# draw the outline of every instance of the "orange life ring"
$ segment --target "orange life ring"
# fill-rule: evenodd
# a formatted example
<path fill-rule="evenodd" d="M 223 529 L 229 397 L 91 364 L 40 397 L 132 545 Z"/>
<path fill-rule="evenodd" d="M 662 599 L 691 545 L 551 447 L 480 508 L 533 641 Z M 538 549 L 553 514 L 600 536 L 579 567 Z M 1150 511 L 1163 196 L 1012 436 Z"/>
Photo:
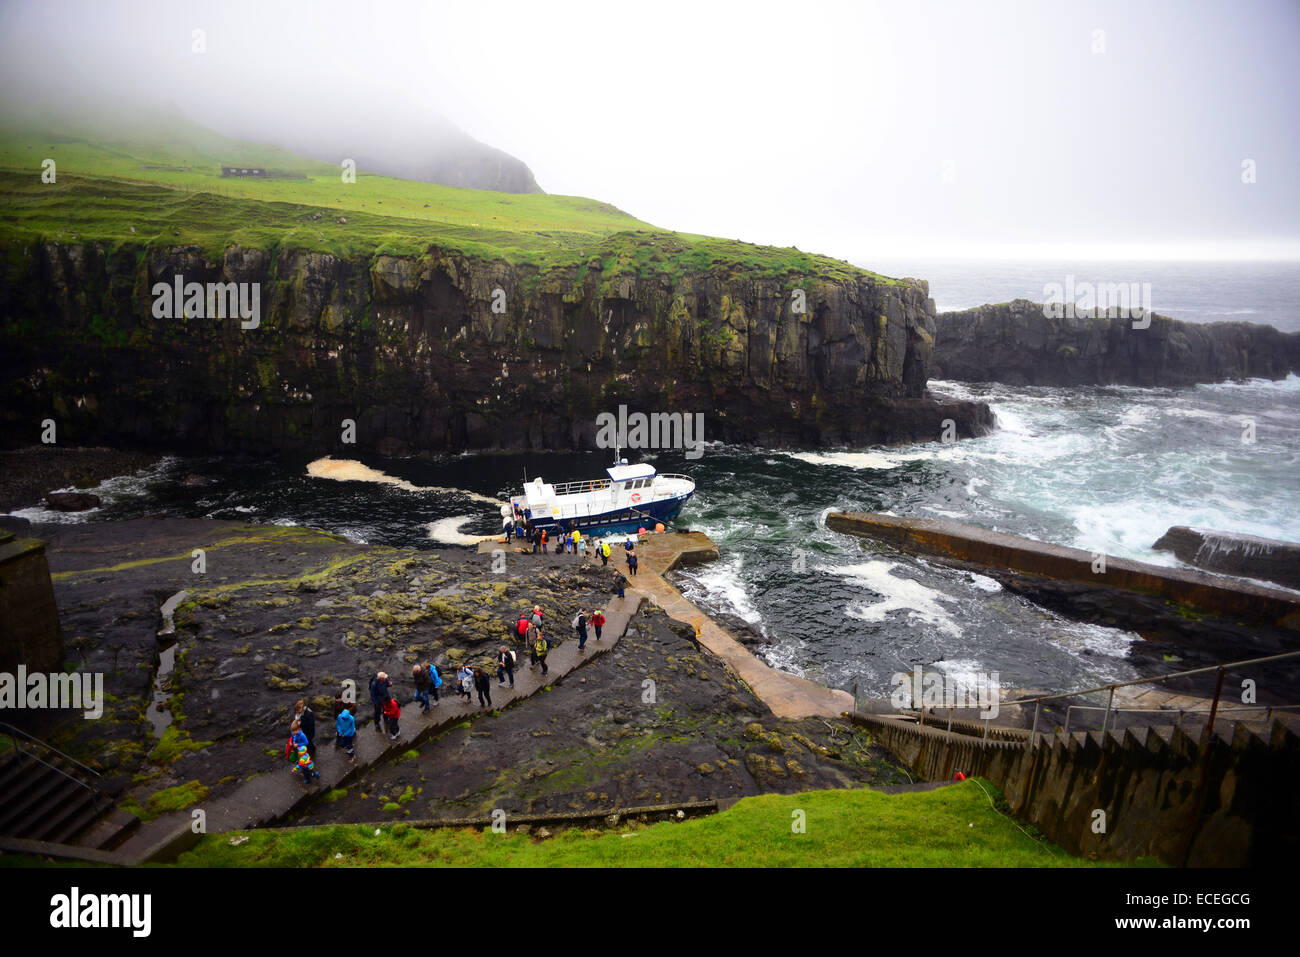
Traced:
<path fill-rule="evenodd" d="M 641 500 L 641 495 L 638 493 L 634 493 L 631 497 L 631 503 L 639 503 Z"/>

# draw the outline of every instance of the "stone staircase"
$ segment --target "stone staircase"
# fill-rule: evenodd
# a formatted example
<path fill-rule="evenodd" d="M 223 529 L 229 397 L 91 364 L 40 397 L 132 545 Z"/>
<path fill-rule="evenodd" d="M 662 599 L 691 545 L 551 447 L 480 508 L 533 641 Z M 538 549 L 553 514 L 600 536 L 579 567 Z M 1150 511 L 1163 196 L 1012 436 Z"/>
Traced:
<path fill-rule="evenodd" d="M 0 731 L 7 736 L 12 747 L 0 754 L 0 838 L 54 845 L 72 845 L 98 850 L 109 850 L 121 843 L 140 822 L 135 816 L 114 808 L 112 797 L 101 788 L 97 774 L 42 741 L 6 725 L 0 725 Z"/>
<path fill-rule="evenodd" d="M 1093 730 L 1030 732 L 1021 728 L 991 725 L 986 722 L 928 717 L 923 725 L 916 713 L 855 713 L 852 718 L 923 781 L 951 781 L 956 774 L 985 777 L 1001 789 L 1013 812 L 1074 854 L 1122 860 L 1151 855 L 1173 865 L 1240 866 L 1282 862 L 1300 850 L 1300 718 L 1280 711 L 1269 724 L 1221 718 L 1210 733 L 1191 734 L 1175 724 L 1155 724 Z"/>

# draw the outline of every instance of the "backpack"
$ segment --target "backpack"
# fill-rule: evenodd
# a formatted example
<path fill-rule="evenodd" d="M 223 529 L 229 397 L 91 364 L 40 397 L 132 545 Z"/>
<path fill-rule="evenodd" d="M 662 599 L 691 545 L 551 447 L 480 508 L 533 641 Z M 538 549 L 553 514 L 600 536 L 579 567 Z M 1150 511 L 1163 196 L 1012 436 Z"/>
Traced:
<path fill-rule="evenodd" d="M 580 625 L 581 613 L 577 614 L 572 621 L 572 627 L 576 630 L 580 629 Z"/>
<path fill-rule="evenodd" d="M 291 734 L 286 743 L 284 754 L 286 761 L 290 763 L 297 763 L 297 749 Z"/>

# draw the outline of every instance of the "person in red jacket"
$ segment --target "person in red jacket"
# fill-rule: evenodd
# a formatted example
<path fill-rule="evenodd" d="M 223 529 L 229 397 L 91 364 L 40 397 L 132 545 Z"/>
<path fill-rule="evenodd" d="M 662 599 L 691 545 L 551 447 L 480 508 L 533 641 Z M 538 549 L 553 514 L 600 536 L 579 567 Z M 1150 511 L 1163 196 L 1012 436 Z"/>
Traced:
<path fill-rule="evenodd" d="M 595 639 L 598 643 L 601 639 L 602 629 L 606 622 L 603 610 L 596 609 L 593 613 L 590 619 L 590 624 L 594 627 Z"/>
<path fill-rule="evenodd" d="M 386 724 L 390 733 L 390 740 L 397 740 L 399 736 L 399 722 L 401 710 L 395 694 L 390 696 L 384 704 L 383 709 Z"/>

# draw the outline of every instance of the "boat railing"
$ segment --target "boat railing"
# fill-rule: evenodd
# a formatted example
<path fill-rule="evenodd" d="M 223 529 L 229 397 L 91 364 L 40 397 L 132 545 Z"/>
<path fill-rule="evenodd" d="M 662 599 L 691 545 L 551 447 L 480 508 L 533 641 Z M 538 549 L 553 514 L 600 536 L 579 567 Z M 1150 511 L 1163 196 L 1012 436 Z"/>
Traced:
<path fill-rule="evenodd" d="M 611 486 L 611 480 L 605 479 L 603 480 L 590 480 L 561 483 L 553 486 L 556 495 L 569 495 L 604 490 Z"/>
<path fill-rule="evenodd" d="M 658 473 L 657 478 L 661 478 L 673 480 L 682 480 L 693 483 L 695 481 L 688 475 L 677 473 Z"/>

